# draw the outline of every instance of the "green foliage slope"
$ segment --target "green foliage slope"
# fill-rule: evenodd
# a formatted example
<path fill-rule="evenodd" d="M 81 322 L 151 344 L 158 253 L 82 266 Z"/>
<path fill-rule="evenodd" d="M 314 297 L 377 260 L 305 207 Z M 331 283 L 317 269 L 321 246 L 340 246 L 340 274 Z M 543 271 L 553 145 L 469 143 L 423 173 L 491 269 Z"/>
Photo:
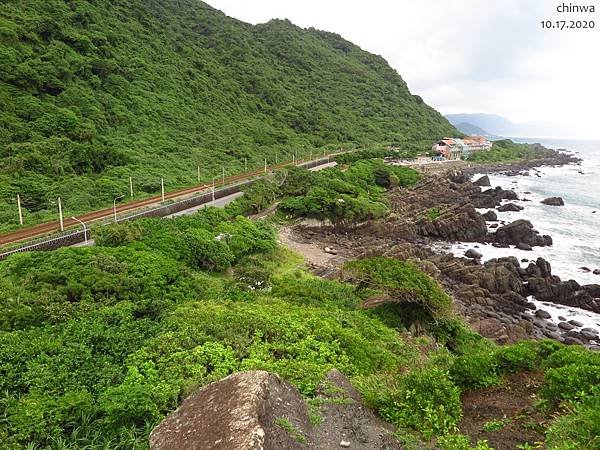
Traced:
<path fill-rule="evenodd" d="M 259 166 L 264 159 L 290 159 L 294 150 L 306 156 L 316 148 L 423 140 L 428 141 L 457 131 L 439 114 L 410 93 L 401 77 L 380 57 L 368 53 L 335 34 L 297 27 L 284 20 L 254 26 L 234 20 L 198 0 L 66 1 L 62 0 L 34 1 L 6 0 L 0 4 L 0 222 L 4 229 L 16 222 L 15 196 L 21 193 L 28 223 L 48 217 L 55 197 L 62 196 L 68 215 L 111 203 L 113 195 L 128 192 L 128 176 L 133 176 L 136 194 L 156 192 L 165 176 L 167 189 L 195 183 L 198 164 L 204 181 L 219 173 L 223 164 L 229 173 L 242 172 L 246 157 L 250 168 Z"/>
<path fill-rule="evenodd" d="M 549 449 L 598 448 L 599 355 L 578 347 L 567 347 L 552 341 L 526 342 L 500 348 L 448 317 L 449 299 L 432 279 L 412 265 L 388 258 L 368 258 L 349 264 L 353 284 L 317 278 L 298 267 L 298 258 L 277 247 L 274 232 L 268 224 L 228 215 L 225 211 L 208 208 L 193 216 L 174 219 L 149 219 L 102 229 L 95 247 L 61 249 L 55 252 L 18 254 L 0 263 L 0 449 L 44 448 L 73 449 L 147 449 L 149 431 L 195 389 L 239 370 L 260 369 L 276 372 L 295 384 L 309 399 L 329 369 L 337 368 L 350 377 L 368 402 L 381 416 L 402 429 L 420 433 L 423 439 L 450 443 L 441 447 L 450 450 L 470 448 L 467 437 L 455 434 L 462 415 L 461 392 L 501 383 L 504 374 L 528 370 L 545 370 L 545 385 L 540 393 L 544 405 L 559 416 L 546 431 Z M 405 327 L 407 319 L 422 320 L 422 314 L 415 314 L 415 304 L 428 313 L 427 330 L 436 339 L 410 337 Z M 401 300 L 390 308 L 363 309 L 359 306 L 370 296 L 382 292 Z"/>

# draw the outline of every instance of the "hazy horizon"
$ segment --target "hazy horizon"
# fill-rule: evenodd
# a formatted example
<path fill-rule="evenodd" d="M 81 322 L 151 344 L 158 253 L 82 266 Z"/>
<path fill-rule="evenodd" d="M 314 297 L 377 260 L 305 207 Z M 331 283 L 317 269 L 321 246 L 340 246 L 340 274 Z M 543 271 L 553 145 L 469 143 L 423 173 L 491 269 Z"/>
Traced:
<path fill-rule="evenodd" d="M 600 138 L 595 118 L 595 105 L 600 103 L 600 89 L 596 88 L 597 70 L 600 65 L 593 57 L 600 46 L 600 24 L 593 30 L 543 30 L 541 20 L 595 20 L 597 14 L 557 14 L 556 7 L 562 2 L 541 2 L 537 0 L 504 0 L 483 4 L 475 0 L 426 0 L 398 3 L 374 0 L 365 9 L 364 2 L 333 0 L 326 2 L 311 0 L 300 2 L 282 2 L 274 0 L 207 0 L 210 5 L 237 19 L 254 24 L 277 18 L 287 19 L 304 28 L 313 27 L 339 34 L 370 52 L 383 56 L 404 78 L 412 92 L 423 97 L 425 101 L 443 114 L 480 113 L 500 115 L 516 123 L 549 122 L 561 128 L 560 137 Z"/>

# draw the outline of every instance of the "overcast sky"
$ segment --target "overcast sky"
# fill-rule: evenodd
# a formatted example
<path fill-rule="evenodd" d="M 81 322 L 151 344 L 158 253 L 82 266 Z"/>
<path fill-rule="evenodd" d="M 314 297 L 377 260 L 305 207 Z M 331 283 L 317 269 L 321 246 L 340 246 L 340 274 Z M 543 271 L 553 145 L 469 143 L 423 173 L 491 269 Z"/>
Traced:
<path fill-rule="evenodd" d="M 555 7 L 563 2 L 556 0 L 360 0 L 208 0 L 209 4 L 231 16 L 250 23 L 262 23 L 274 18 L 285 18 L 302 27 L 312 27 L 337 33 L 368 51 L 381 55 L 402 75 L 413 93 L 420 95 L 442 113 L 477 112 L 500 114 L 516 122 L 551 121 L 577 129 L 579 137 L 600 137 L 600 118 L 597 112 L 600 101 L 600 6 L 596 0 L 573 2 L 579 4 L 595 4 L 599 11 L 594 14 L 558 14 Z M 542 30 L 540 22 L 544 20 L 596 20 L 595 30 Z"/>

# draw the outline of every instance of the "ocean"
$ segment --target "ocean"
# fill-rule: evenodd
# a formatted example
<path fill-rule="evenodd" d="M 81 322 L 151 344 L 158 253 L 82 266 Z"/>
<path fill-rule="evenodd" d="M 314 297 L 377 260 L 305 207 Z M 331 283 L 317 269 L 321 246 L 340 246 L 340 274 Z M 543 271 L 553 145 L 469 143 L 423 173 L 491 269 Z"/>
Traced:
<path fill-rule="evenodd" d="M 522 251 L 515 248 L 497 248 L 490 245 L 467 243 L 452 244 L 450 252 L 461 257 L 467 249 L 476 248 L 481 253 L 484 261 L 503 256 L 516 256 L 519 260 L 526 259 L 534 261 L 539 257 L 546 259 L 551 265 L 553 274 L 559 276 L 562 281 L 572 279 L 581 284 L 600 284 L 600 275 L 594 275 L 593 271 L 600 268 L 600 141 L 549 139 L 526 139 L 512 138 L 518 142 L 539 142 L 550 148 L 559 149 L 567 149 L 583 160 L 581 164 L 559 167 L 544 167 L 530 171 L 530 176 L 508 176 L 496 174 L 489 175 L 492 187 L 500 186 L 506 189 L 515 189 L 520 199 L 526 198 L 532 201 L 515 201 L 525 210 L 517 212 L 497 212 L 498 218 L 508 223 L 518 219 L 528 219 L 540 233 L 550 235 L 553 239 L 553 245 L 549 247 L 534 247 L 534 251 Z M 540 203 L 543 199 L 555 196 L 562 197 L 565 203 L 563 207 L 548 206 Z M 600 326 L 600 315 L 581 312 L 587 318 L 586 322 L 592 320 Z M 590 269 L 588 273 L 583 267 Z M 482 213 L 488 210 L 482 208 Z"/>

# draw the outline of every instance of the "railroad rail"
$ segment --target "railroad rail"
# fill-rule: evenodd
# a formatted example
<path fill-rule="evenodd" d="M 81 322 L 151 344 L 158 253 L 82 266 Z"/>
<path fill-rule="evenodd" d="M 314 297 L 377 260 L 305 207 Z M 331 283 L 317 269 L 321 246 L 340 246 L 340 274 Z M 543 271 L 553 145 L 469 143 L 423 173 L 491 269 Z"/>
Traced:
<path fill-rule="evenodd" d="M 162 203 L 162 195 L 120 205 L 116 208 L 117 214 L 117 222 L 124 222 L 147 217 L 163 217 L 195 207 L 210 203 L 213 199 L 219 199 L 241 191 L 244 187 L 252 184 L 264 173 L 263 169 L 228 177 L 220 181 L 220 188 L 212 192 L 212 183 L 203 184 L 165 194 L 165 201 L 172 200 L 187 196 L 192 196 L 166 204 Z M 85 241 L 85 232 L 81 230 L 66 231 L 59 234 L 47 235 L 61 226 L 59 221 L 42 224 L 13 232 L 0 236 L 0 245 L 33 239 L 14 248 L 0 253 L 0 261 L 13 254 L 28 251 L 46 251 L 76 244 Z M 113 217 L 114 212 L 113 208 L 102 209 L 77 217 L 83 222 L 87 223 L 94 222 Z M 298 164 L 299 167 L 312 168 L 329 163 L 331 157 L 327 157 Z M 63 227 L 79 226 L 78 222 L 72 219 L 65 219 Z M 271 170 L 278 169 L 294 164 L 289 162 L 267 167 Z M 142 209 L 157 204 L 161 206 Z M 123 216 L 127 211 L 133 214 Z"/>

